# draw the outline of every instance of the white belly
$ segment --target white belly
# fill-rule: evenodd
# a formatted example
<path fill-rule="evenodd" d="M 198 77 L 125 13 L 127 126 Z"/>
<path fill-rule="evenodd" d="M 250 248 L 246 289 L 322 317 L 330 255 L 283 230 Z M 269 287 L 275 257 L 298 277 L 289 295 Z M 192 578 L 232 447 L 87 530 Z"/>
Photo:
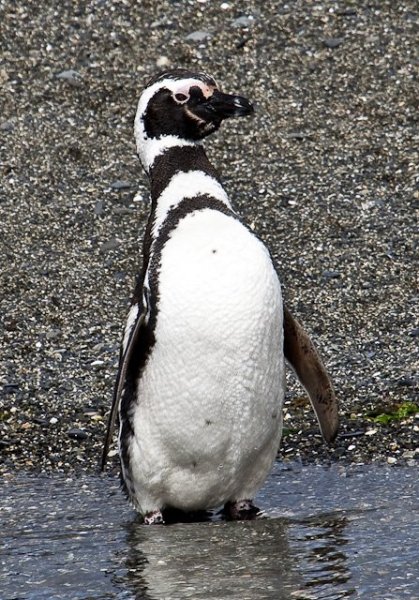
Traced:
<path fill-rule="evenodd" d="M 262 243 L 238 221 L 220 212 L 207 209 L 183 218 L 162 250 L 160 267 L 158 310 L 154 347 L 138 384 L 138 400 L 134 420 L 135 443 L 131 447 L 131 477 L 134 483 L 139 507 L 142 512 L 155 509 L 157 503 L 190 510 L 214 507 L 229 500 L 251 498 L 263 482 L 274 461 L 281 434 L 284 385 L 282 300 L 279 282 L 268 253 Z"/>

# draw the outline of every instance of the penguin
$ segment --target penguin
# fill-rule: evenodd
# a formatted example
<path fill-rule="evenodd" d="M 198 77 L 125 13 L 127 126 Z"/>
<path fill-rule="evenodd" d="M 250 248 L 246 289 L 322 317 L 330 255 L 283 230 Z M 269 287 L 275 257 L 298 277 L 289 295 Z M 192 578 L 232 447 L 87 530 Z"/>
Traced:
<path fill-rule="evenodd" d="M 338 431 L 338 405 L 330 378 L 308 334 L 283 303 L 280 281 L 268 249 L 236 213 L 213 165 L 208 159 L 202 141 L 217 130 L 225 119 L 253 114 L 253 104 L 241 95 L 223 93 L 212 76 L 184 69 L 161 72 L 148 82 L 138 101 L 134 129 L 138 155 L 150 181 L 151 210 L 143 242 L 143 265 L 137 280 L 121 344 L 120 363 L 102 456 L 104 468 L 117 414 L 119 419 L 119 449 L 122 485 L 129 500 L 147 524 L 165 523 L 165 515 L 172 509 L 190 513 L 223 507 L 228 520 L 251 519 L 260 513 L 253 500 L 274 464 L 281 438 L 285 380 L 285 362 L 289 363 L 308 393 L 325 441 L 332 442 Z"/>

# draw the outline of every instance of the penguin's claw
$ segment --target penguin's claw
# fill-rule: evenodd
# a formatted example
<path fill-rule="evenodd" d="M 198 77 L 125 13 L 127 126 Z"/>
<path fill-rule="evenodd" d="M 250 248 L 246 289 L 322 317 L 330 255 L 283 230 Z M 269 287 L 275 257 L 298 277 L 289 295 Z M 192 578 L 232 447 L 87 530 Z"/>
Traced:
<path fill-rule="evenodd" d="M 144 516 L 144 524 L 147 525 L 158 525 L 165 524 L 165 522 L 161 511 L 159 510 L 155 510 L 148 513 Z"/>

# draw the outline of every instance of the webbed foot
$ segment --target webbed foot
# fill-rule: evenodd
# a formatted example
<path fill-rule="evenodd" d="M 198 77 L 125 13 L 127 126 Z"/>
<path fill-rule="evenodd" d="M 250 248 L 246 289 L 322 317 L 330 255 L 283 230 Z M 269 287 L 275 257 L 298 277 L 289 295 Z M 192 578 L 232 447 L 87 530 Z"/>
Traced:
<path fill-rule="evenodd" d="M 144 524 L 147 525 L 160 525 L 165 523 L 162 512 L 159 510 L 154 510 L 144 515 Z"/>
<path fill-rule="evenodd" d="M 253 501 L 249 499 L 243 499 L 245 500 L 234 501 L 230 501 L 225 504 L 224 509 L 225 515 L 228 520 L 252 520 L 256 519 L 259 515 L 263 514 L 261 510 L 253 504 Z"/>

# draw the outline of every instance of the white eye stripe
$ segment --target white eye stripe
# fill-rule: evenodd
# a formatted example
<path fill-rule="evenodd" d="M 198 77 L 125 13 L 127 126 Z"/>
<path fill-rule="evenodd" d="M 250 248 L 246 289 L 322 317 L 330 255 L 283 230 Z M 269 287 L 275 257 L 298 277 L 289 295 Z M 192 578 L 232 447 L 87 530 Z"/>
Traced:
<path fill-rule="evenodd" d="M 177 93 L 182 93 L 189 96 L 189 91 L 191 87 L 200 87 L 205 97 L 208 98 L 213 94 L 214 88 L 197 79 L 191 77 L 182 80 L 178 80 L 169 78 L 164 79 L 153 84 L 144 90 L 139 99 L 137 111 L 137 119 L 141 118 L 145 113 L 149 102 L 157 92 L 163 89 L 168 89 L 174 95 Z"/>

